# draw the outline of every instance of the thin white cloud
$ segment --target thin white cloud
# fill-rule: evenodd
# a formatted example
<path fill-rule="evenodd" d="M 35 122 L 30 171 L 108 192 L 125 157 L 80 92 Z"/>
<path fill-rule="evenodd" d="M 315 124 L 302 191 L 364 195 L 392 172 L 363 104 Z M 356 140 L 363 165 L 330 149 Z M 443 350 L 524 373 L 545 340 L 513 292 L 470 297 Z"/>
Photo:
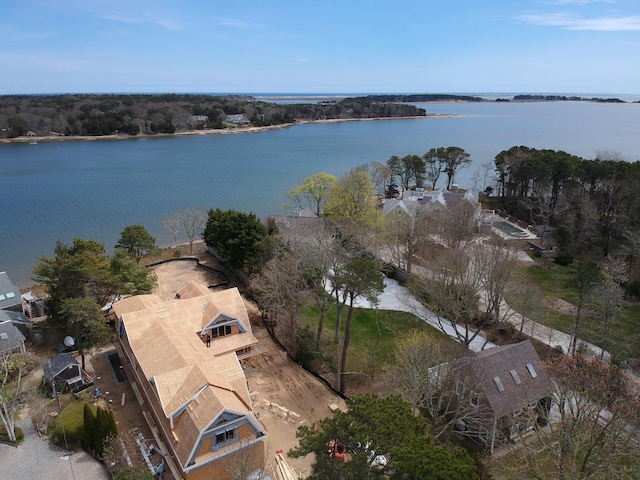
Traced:
<path fill-rule="evenodd" d="M 157 17 L 146 13 L 136 16 L 123 13 L 119 11 L 95 11 L 94 13 L 101 18 L 127 24 L 136 24 L 140 25 L 145 24 L 151 25 L 172 31 L 182 30 L 180 26 L 174 22 Z"/>
<path fill-rule="evenodd" d="M 262 24 L 251 22 L 246 21 L 239 19 L 231 18 L 227 18 L 220 21 L 221 25 L 232 28 L 247 29 L 262 29 L 266 27 Z"/>
<path fill-rule="evenodd" d="M 55 36 L 58 32 L 51 30 L 37 30 L 39 31 L 17 29 L 10 25 L 4 25 L 0 24 L 0 36 L 10 40 L 15 43 L 36 41 L 45 40 Z"/>
<path fill-rule="evenodd" d="M 300 57 L 296 59 L 296 62 L 302 63 L 306 63 L 310 61 L 310 59 L 305 57 Z"/>
<path fill-rule="evenodd" d="M 556 27 L 567 30 L 596 31 L 640 31 L 640 15 L 620 17 L 609 17 L 587 18 L 576 15 L 562 14 L 532 14 L 530 15 L 519 15 L 517 19 L 529 24 L 541 26 Z"/>
<path fill-rule="evenodd" d="M 581 5 L 597 3 L 604 3 L 608 4 L 615 3 L 615 0 L 544 0 L 540 2 L 542 3 L 556 5 Z"/>

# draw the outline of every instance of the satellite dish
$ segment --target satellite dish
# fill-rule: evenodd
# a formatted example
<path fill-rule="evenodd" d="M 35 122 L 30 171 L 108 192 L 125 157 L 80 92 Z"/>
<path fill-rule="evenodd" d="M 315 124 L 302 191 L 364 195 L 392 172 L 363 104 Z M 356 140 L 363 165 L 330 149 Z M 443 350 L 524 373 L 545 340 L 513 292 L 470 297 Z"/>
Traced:
<path fill-rule="evenodd" d="M 66 347 L 71 347 L 75 345 L 75 341 L 73 337 L 69 336 L 66 336 L 63 342 Z"/>

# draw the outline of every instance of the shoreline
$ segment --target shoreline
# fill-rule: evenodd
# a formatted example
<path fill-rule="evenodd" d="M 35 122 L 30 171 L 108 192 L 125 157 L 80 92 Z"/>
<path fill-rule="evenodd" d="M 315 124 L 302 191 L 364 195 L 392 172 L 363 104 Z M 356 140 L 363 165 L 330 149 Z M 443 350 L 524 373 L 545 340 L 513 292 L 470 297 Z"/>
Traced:
<path fill-rule="evenodd" d="M 126 140 L 162 138 L 185 136 L 222 135 L 248 133 L 252 133 L 291 127 L 301 125 L 323 123 L 334 123 L 354 121 L 370 121 L 436 118 L 447 118 L 461 116 L 453 114 L 427 114 L 423 116 L 395 117 L 357 118 L 332 119 L 320 120 L 303 120 L 288 124 L 282 124 L 259 127 L 240 127 L 224 129 L 192 130 L 169 133 L 147 134 L 130 135 L 126 134 L 116 134 L 96 136 L 82 135 L 69 135 L 71 136 L 57 135 L 40 136 L 28 137 L 24 136 L 12 138 L 0 138 L 0 144 L 8 144 L 19 143 L 36 144 L 40 142 L 85 141 L 114 140 Z"/>

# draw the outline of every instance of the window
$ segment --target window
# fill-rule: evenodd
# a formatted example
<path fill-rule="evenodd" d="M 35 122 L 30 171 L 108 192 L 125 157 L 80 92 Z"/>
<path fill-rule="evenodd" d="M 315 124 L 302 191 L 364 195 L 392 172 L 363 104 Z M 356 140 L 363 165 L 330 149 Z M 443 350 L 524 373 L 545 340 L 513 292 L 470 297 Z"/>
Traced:
<path fill-rule="evenodd" d="M 526 366 L 526 367 L 530 374 L 532 378 L 536 378 L 537 376 L 537 374 L 532 364 L 530 363 L 529 362 Z"/>
<path fill-rule="evenodd" d="M 225 325 L 221 326 L 212 328 L 211 332 L 211 336 L 212 338 L 216 338 L 231 334 L 231 325 Z"/>
<path fill-rule="evenodd" d="M 478 407 L 479 403 L 479 399 L 478 394 L 474 391 L 472 389 L 470 399 L 470 404 L 474 407 Z"/>
<path fill-rule="evenodd" d="M 493 380 L 499 392 L 503 392 L 505 389 L 505 387 L 503 385 L 499 376 L 495 376 L 494 375 Z"/>
<path fill-rule="evenodd" d="M 235 435 L 234 434 L 234 430 L 230 430 L 216 434 L 215 442 L 215 446 L 217 446 L 233 441 Z"/>
<path fill-rule="evenodd" d="M 510 373 L 512 377 L 515 384 L 517 385 L 521 384 L 521 380 L 516 370 L 510 370 Z"/>

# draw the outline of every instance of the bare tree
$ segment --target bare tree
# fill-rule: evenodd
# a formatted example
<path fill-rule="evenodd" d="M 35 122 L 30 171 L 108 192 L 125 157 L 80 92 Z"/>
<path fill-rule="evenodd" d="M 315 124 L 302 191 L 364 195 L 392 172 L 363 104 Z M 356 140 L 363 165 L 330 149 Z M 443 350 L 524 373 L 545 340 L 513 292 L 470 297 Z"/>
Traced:
<path fill-rule="evenodd" d="M 173 217 L 168 217 L 162 220 L 163 227 L 170 233 L 172 237 L 174 242 L 175 254 L 176 258 L 180 256 L 179 240 L 180 237 L 181 227 L 177 216 L 171 216 Z"/>
<path fill-rule="evenodd" d="M 29 354 L 19 353 L 15 353 L 10 355 L 0 355 L 0 417 L 7 433 L 9 441 L 16 441 L 15 428 L 15 420 L 16 414 L 25 404 L 30 395 L 30 391 L 27 385 L 25 385 L 25 376 L 33 367 L 33 363 Z"/>
<path fill-rule="evenodd" d="M 548 236 L 544 234 L 546 227 L 551 225 L 555 218 L 569 209 L 571 205 L 566 200 L 564 196 L 560 196 L 554 199 L 551 194 L 545 189 L 536 186 L 530 197 L 525 198 L 522 202 L 529 211 L 531 223 L 535 225 L 542 225 L 543 229 L 542 233 L 540 237 L 541 247 L 545 249 L 548 245 L 546 241 Z"/>
<path fill-rule="evenodd" d="M 603 264 L 604 282 L 596 286 L 591 293 L 590 298 L 590 304 L 591 310 L 599 321 L 602 333 L 600 360 L 604 358 L 607 343 L 611 329 L 618 316 L 622 311 L 626 304 L 624 296 L 624 290 L 619 284 L 628 280 L 627 269 L 627 264 L 622 258 L 608 255 Z"/>
<path fill-rule="evenodd" d="M 470 275 L 478 279 L 472 283 L 480 286 L 479 295 L 485 308 L 488 323 L 493 323 L 497 330 L 505 321 L 504 315 L 507 310 L 501 314 L 501 309 L 505 299 L 505 295 L 516 274 L 517 254 L 506 241 L 499 238 L 494 241 L 474 244 L 470 250 L 471 257 L 470 268 Z"/>
<path fill-rule="evenodd" d="M 374 161 L 374 162 L 362 164 L 353 170 L 361 170 L 368 173 L 371 179 L 376 195 L 383 196 L 392 174 L 392 169 L 387 165 L 378 161 Z"/>
<path fill-rule="evenodd" d="M 448 334 L 453 333 L 462 346 L 462 350 L 466 350 L 479 334 L 481 325 L 477 325 L 474 321 L 478 313 L 480 282 L 478 277 L 468 275 L 469 266 L 471 259 L 469 253 L 465 250 L 456 251 L 451 249 L 444 249 L 428 271 L 422 271 L 413 275 L 408 287 L 420 302 L 428 307 L 436 314 L 439 327 L 442 331 Z"/>
<path fill-rule="evenodd" d="M 291 250 L 294 255 L 301 260 L 301 264 L 309 294 L 320 310 L 320 315 L 316 337 L 316 347 L 320 345 L 326 313 L 332 302 L 333 286 L 330 280 L 330 272 L 335 272 L 345 260 L 345 250 L 330 230 L 322 226 L 315 227 L 309 226 L 299 229 L 289 229 L 282 231 L 280 236 L 282 240 Z"/>
<path fill-rule="evenodd" d="M 229 476 L 230 480 L 246 480 L 250 478 L 253 480 L 267 480 L 271 478 L 277 478 L 273 469 L 268 467 L 267 456 L 268 447 L 261 442 L 257 444 L 252 444 L 246 441 L 241 441 L 241 445 L 238 449 L 233 461 L 225 468 L 226 472 Z"/>
<path fill-rule="evenodd" d="M 266 264 L 261 274 L 253 278 L 251 284 L 255 295 L 261 308 L 271 312 L 276 316 L 278 332 L 282 332 L 290 346 L 292 356 L 296 357 L 298 353 L 299 321 L 299 311 L 303 304 L 306 293 L 305 279 L 300 260 L 294 255 L 288 253 L 271 260 Z"/>
<path fill-rule="evenodd" d="M 457 252 L 474 241 L 477 237 L 475 230 L 476 222 L 476 206 L 468 201 L 460 201 L 447 211 L 439 212 L 438 218 L 439 228 L 439 235 L 447 247 Z"/>
<path fill-rule="evenodd" d="M 418 415 L 429 399 L 426 394 L 430 389 L 430 385 L 436 381 L 437 370 L 432 368 L 451 360 L 451 356 L 448 345 L 433 333 L 427 330 L 414 330 L 396 340 L 394 354 L 394 361 L 388 373 L 390 383 L 412 406 L 413 414 Z"/>
<path fill-rule="evenodd" d="M 193 254 L 193 245 L 196 239 L 202 236 L 204 227 L 207 219 L 207 212 L 201 208 L 193 206 L 189 206 L 180 210 L 176 214 L 176 218 L 177 222 L 186 234 L 189 244 L 189 255 Z"/>
<path fill-rule="evenodd" d="M 384 250 L 386 251 L 387 260 L 391 262 L 408 273 L 411 273 L 415 255 L 424 248 L 429 239 L 430 225 L 432 223 L 425 208 L 418 208 L 415 212 L 392 214 L 387 220 L 387 225 L 383 235 Z"/>

